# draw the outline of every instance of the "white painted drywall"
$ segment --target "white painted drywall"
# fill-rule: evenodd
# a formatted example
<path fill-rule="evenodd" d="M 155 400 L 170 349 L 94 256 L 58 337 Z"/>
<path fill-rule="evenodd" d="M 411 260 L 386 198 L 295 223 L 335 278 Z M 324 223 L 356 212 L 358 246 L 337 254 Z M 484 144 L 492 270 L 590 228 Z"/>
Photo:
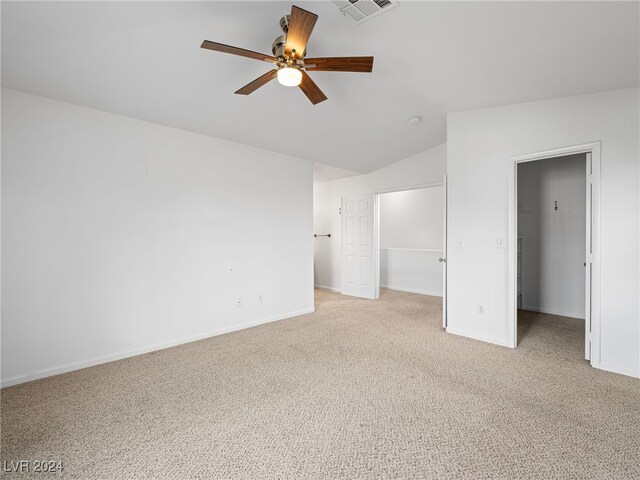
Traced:
<path fill-rule="evenodd" d="M 586 154 L 519 163 L 518 168 L 518 233 L 522 235 L 522 288 L 524 309 L 584 319 L 585 307 L 586 204 Z"/>
<path fill-rule="evenodd" d="M 600 335 L 601 359 L 592 359 L 594 366 L 640 377 L 640 340 L 639 259 L 640 119 L 639 90 L 634 88 L 622 90 L 448 114 L 447 172 L 449 181 L 448 198 L 448 313 L 449 331 L 505 345 L 508 341 L 508 244 L 502 249 L 497 248 L 496 239 L 509 237 L 509 203 L 510 157 L 594 142 L 601 141 L 601 330 Z M 478 304 L 485 305 L 485 315 L 478 314 Z"/>
<path fill-rule="evenodd" d="M 313 310 L 312 163 L 305 160 L 9 90 L 2 89 L 2 379 L 5 385 L 101 362 Z M 242 307 L 235 306 L 241 296 Z"/>
<path fill-rule="evenodd" d="M 434 296 L 443 296 L 443 279 L 442 266 L 438 259 L 442 256 L 442 252 L 418 250 L 388 249 L 380 249 L 380 287 L 388 289 Z"/>
<path fill-rule="evenodd" d="M 438 296 L 442 296 L 442 265 L 438 260 L 442 255 L 443 229 L 443 206 L 444 194 L 442 186 L 386 193 L 379 195 L 380 271 L 380 284 L 384 288 Z"/>
<path fill-rule="evenodd" d="M 387 193 L 379 195 L 380 248 L 430 249 L 441 249 L 443 240 L 443 186 L 437 186 L 429 188 L 424 188 Z"/>
<path fill-rule="evenodd" d="M 341 287 L 341 224 L 339 211 L 342 197 L 370 193 L 379 193 L 411 189 L 415 187 L 430 184 L 441 183 L 446 172 L 446 143 L 438 146 L 366 175 L 362 175 L 328 182 L 314 183 L 314 231 L 318 233 L 332 233 L 332 238 L 323 237 L 315 239 L 314 268 L 314 281 L 317 286 L 339 291 Z"/>
<path fill-rule="evenodd" d="M 335 167 L 317 162 L 313 162 L 313 182 L 317 183 L 335 180 L 348 177 L 360 175 L 360 173 Z"/>

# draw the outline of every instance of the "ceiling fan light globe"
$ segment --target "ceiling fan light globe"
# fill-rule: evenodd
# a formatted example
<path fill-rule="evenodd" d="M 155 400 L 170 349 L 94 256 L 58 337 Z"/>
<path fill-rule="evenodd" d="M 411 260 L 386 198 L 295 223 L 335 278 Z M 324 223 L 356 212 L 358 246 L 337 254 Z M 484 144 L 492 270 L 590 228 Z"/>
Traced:
<path fill-rule="evenodd" d="M 279 83 L 285 86 L 294 87 L 300 85 L 302 78 L 302 73 L 299 69 L 290 67 L 283 67 L 278 70 L 277 75 Z"/>

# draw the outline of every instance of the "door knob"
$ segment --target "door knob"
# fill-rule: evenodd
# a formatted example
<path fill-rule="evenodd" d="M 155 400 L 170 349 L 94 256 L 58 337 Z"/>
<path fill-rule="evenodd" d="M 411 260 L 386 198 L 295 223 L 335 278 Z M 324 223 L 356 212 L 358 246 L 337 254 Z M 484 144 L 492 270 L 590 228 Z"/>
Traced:
<path fill-rule="evenodd" d="M 441 262 L 446 262 L 446 259 L 444 258 L 439 258 L 439 262 L 443 263 Z"/>

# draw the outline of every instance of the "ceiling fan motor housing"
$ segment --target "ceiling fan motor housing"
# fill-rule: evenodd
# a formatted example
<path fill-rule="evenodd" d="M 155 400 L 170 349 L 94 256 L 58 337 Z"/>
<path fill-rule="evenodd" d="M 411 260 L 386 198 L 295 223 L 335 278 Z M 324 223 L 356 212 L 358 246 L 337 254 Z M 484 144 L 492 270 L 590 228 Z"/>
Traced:
<path fill-rule="evenodd" d="M 272 52 L 274 56 L 280 58 L 285 56 L 285 50 L 287 35 L 289 28 L 290 15 L 284 15 L 280 20 L 280 26 L 285 34 L 279 36 L 273 41 L 272 48 Z M 302 54 L 303 59 L 306 55 L 306 49 Z"/>
<path fill-rule="evenodd" d="M 285 34 L 280 36 L 279 36 L 273 41 L 272 48 L 273 55 L 276 57 L 284 57 L 284 55 L 287 35 Z"/>

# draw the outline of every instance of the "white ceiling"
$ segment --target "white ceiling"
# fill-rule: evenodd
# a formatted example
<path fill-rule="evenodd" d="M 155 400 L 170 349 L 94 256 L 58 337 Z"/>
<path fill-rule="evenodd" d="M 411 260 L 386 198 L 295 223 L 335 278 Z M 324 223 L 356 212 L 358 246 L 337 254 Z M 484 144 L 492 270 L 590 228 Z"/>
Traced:
<path fill-rule="evenodd" d="M 280 33 L 279 18 L 290 10 L 291 2 L 2 2 L 2 86 L 301 157 L 352 171 L 370 172 L 446 141 L 446 112 L 638 86 L 640 66 L 639 2 L 421 2 L 400 0 L 400 6 L 359 26 L 341 15 L 333 2 L 294 2 L 320 16 L 308 46 L 308 56 L 375 55 L 373 74 L 314 72 L 310 74 L 330 99 L 314 107 L 298 89 L 282 87 L 274 81 L 247 97 L 232 93 L 270 68 L 270 64 L 201 49 L 203 38 L 270 54 L 272 40 Z M 407 120 L 417 114 L 424 118 L 419 126 L 410 126 Z"/>
<path fill-rule="evenodd" d="M 334 180 L 358 175 L 360 173 L 348 170 L 347 170 L 316 162 L 313 165 L 313 178 L 314 182 L 320 183 Z"/>

